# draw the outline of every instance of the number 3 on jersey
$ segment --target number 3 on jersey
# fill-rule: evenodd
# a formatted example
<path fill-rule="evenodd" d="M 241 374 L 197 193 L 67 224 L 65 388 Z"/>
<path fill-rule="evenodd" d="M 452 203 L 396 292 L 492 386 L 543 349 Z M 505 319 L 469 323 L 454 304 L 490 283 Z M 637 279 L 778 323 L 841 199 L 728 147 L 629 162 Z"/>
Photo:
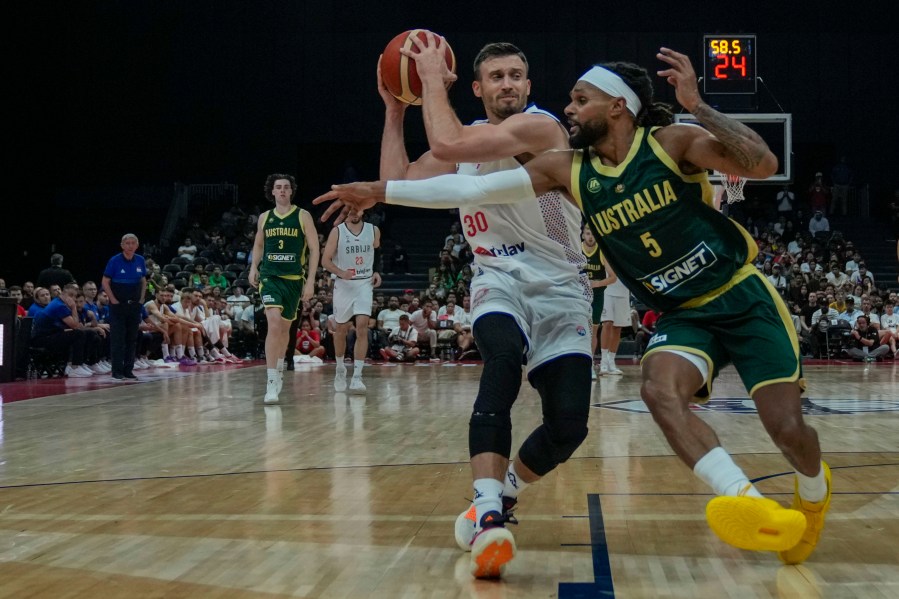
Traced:
<path fill-rule="evenodd" d="M 653 239 L 650 232 L 645 232 L 640 237 L 645 247 L 649 250 L 649 255 L 654 258 L 662 255 L 662 251 L 657 241 Z"/>
<path fill-rule="evenodd" d="M 488 224 L 485 216 L 483 212 L 478 211 L 474 215 L 466 214 L 462 220 L 465 227 L 465 236 L 470 237 L 474 236 L 479 232 L 483 233 L 488 230 Z"/>

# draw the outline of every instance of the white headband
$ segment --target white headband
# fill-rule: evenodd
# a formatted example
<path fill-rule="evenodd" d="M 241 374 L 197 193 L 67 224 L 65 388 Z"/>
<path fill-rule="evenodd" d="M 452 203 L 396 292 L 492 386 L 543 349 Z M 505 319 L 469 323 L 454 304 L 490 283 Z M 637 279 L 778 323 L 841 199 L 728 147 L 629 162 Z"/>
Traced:
<path fill-rule="evenodd" d="M 642 104 L 637 95 L 624 81 L 621 77 L 609 70 L 604 68 L 594 66 L 578 79 L 588 83 L 598 88 L 613 97 L 624 97 L 627 109 L 636 117 L 642 108 Z"/>

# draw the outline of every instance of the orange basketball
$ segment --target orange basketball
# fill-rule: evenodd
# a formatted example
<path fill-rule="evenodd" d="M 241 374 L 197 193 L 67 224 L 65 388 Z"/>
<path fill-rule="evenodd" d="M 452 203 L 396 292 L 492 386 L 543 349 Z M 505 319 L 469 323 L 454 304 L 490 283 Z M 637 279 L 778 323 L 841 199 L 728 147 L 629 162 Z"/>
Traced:
<path fill-rule="evenodd" d="M 422 42 L 427 43 L 426 30 L 420 29 L 414 29 L 402 33 L 393 38 L 384 50 L 381 62 L 381 73 L 384 84 L 388 91 L 397 99 L 408 104 L 421 105 L 422 83 L 417 73 L 415 60 L 400 53 L 401 47 L 416 52 L 412 39 L 412 35 L 417 35 Z M 444 42 L 446 64 L 450 71 L 455 73 L 456 65 L 455 55 L 449 44 Z"/>

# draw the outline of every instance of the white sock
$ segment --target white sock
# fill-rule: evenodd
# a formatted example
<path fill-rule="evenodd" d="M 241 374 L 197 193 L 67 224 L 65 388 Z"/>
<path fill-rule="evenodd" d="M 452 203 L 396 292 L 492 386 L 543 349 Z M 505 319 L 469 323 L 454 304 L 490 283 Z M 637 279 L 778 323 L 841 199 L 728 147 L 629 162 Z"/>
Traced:
<path fill-rule="evenodd" d="M 810 477 L 804 475 L 797 471 L 796 475 L 798 482 L 799 495 L 803 499 L 807 501 L 816 503 L 822 501 L 826 497 L 827 491 L 827 486 L 824 474 L 824 468 L 822 463 L 821 468 L 816 476 Z"/>
<path fill-rule="evenodd" d="M 363 368 L 365 363 L 364 360 L 354 360 L 354 367 L 353 378 L 357 379 L 361 378 Z"/>
<path fill-rule="evenodd" d="M 517 499 L 519 495 L 528 485 L 515 470 L 515 462 L 514 460 L 509 463 L 505 479 L 503 491 L 503 496 Z"/>
<path fill-rule="evenodd" d="M 481 518 L 487 513 L 493 511 L 502 513 L 503 482 L 492 478 L 484 478 L 475 480 L 473 484 L 474 492 L 474 499 L 473 504 L 476 510 L 476 525 L 480 526 Z"/>
<path fill-rule="evenodd" d="M 184 357 L 184 346 L 182 345 L 175 345 L 174 347 L 175 355 L 176 359 L 180 359 Z"/>
<path fill-rule="evenodd" d="M 161 345 L 161 348 L 163 359 L 170 357 L 168 344 L 165 344 L 165 343 Z"/>
<path fill-rule="evenodd" d="M 615 361 L 616 353 L 614 352 L 608 351 L 607 358 L 607 363 L 610 368 L 614 368 L 615 366 Z"/>
<path fill-rule="evenodd" d="M 279 373 L 277 369 L 267 368 L 267 381 L 268 385 L 276 385 L 278 381 L 279 377 Z"/>
<path fill-rule="evenodd" d="M 342 373 L 344 376 L 346 373 L 346 369 L 347 371 L 345 364 L 342 360 L 338 359 L 336 363 L 336 369 L 338 373 Z"/>
<path fill-rule="evenodd" d="M 228 358 L 232 357 L 232 355 L 226 347 L 223 347 L 220 351 L 222 355 Z"/>
<path fill-rule="evenodd" d="M 196 358 L 196 351 L 194 347 L 192 346 L 188 346 L 187 349 L 188 356 L 194 359 Z"/>
<path fill-rule="evenodd" d="M 210 355 L 215 359 L 222 357 L 218 350 L 214 348 L 213 347 L 210 351 Z"/>
<path fill-rule="evenodd" d="M 283 376 L 283 372 L 286 366 L 286 362 L 283 360 L 279 360 L 277 366 L 277 372 L 281 375 Z"/>
<path fill-rule="evenodd" d="M 722 447 L 716 447 L 701 458 L 694 467 L 694 473 L 705 482 L 720 496 L 736 496 L 743 495 L 751 497 L 763 497 L 750 482 L 746 476 Z"/>
<path fill-rule="evenodd" d="M 202 346 L 195 349 L 198 355 L 201 359 L 204 358 L 205 358 L 205 351 L 203 347 Z"/>

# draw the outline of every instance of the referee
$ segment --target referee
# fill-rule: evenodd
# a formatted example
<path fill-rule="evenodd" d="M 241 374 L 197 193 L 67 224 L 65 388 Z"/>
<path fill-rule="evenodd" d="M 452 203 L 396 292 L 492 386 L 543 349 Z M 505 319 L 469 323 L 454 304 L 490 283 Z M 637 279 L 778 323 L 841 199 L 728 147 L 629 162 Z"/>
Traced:
<path fill-rule="evenodd" d="M 110 304 L 109 322 L 111 327 L 110 336 L 110 350 L 112 366 L 111 376 L 116 380 L 137 379 L 133 372 L 136 346 L 143 302 L 147 285 L 145 259 L 136 253 L 139 243 L 136 235 L 129 233 L 123 236 L 121 240 L 122 252 L 112 257 L 106 266 L 102 280 L 102 286 L 109 298 Z"/>

